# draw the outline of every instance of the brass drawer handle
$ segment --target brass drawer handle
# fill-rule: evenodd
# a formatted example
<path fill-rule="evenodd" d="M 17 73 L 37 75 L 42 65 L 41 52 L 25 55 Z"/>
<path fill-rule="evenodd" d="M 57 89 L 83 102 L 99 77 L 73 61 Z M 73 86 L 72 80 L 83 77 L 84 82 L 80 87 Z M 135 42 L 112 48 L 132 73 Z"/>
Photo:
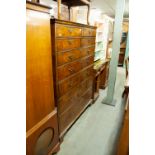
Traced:
<path fill-rule="evenodd" d="M 68 69 L 71 73 L 74 72 L 72 69 Z"/>
<path fill-rule="evenodd" d="M 69 45 L 72 45 L 72 41 L 70 40 L 68 41 Z"/>
<path fill-rule="evenodd" d="M 70 81 L 68 85 L 70 86 L 68 87 L 70 87 L 74 86 L 73 85 L 72 81 L 71 83 Z"/>
<path fill-rule="evenodd" d="M 90 50 L 89 51 L 88 49 L 87 54 L 90 54 Z"/>
<path fill-rule="evenodd" d="M 73 56 L 68 56 L 69 60 L 73 60 Z"/>
<path fill-rule="evenodd" d="M 73 30 L 72 29 L 68 29 L 68 32 L 71 33 L 72 33 Z"/>

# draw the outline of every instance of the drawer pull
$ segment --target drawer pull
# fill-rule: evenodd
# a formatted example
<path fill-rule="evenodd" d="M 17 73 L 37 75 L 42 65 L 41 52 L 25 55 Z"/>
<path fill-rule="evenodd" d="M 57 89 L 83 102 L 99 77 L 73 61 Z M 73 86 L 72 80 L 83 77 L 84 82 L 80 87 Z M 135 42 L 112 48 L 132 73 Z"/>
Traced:
<path fill-rule="evenodd" d="M 73 58 L 73 56 L 68 56 L 69 60 L 72 60 Z"/>
<path fill-rule="evenodd" d="M 67 69 L 72 73 L 75 72 L 71 69 Z"/>
<path fill-rule="evenodd" d="M 68 41 L 69 45 L 72 45 L 72 41 Z"/>
<path fill-rule="evenodd" d="M 68 87 L 72 87 L 73 85 L 71 81 L 68 85 L 70 86 Z"/>
<path fill-rule="evenodd" d="M 87 72 L 87 76 L 91 75 L 89 74 L 91 73 Z"/>
<path fill-rule="evenodd" d="M 72 29 L 68 29 L 68 32 L 72 33 Z"/>

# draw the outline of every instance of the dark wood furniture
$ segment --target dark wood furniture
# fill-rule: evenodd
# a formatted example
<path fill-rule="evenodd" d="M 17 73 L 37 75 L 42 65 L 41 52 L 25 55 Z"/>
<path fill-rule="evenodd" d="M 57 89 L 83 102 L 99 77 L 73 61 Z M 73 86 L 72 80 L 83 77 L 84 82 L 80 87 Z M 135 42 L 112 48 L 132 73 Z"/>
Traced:
<path fill-rule="evenodd" d="M 89 24 L 89 20 L 90 8 L 90 0 L 55 0 L 53 1 L 58 1 L 58 19 L 61 19 L 61 3 L 68 6 L 69 14 L 69 20 L 70 18 L 70 9 L 71 7 L 82 6 L 87 6 L 88 7 L 87 20 L 87 24 Z"/>
<path fill-rule="evenodd" d="M 98 98 L 99 94 L 99 89 L 102 88 L 100 89 L 105 89 L 107 87 L 108 83 L 109 67 L 110 60 L 108 59 L 104 60 L 99 60 L 94 63 L 94 77 L 93 92 L 93 97 L 94 101 Z"/>
<path fill-rule="evenodd" d="M 26 5 L 26 155 L 45 155 L 57 152 L 59 149 L 59 139 L 58 128 L 57 113 L 57 109 L 55 105 L 54 97 L 53 78 L 52 64 L 51 53 L 51 46 L 50 26 L 50 22 L 49 7 L 41 5 L 31 2 L 27 2 Z"/>
<path fill-rule="evenodd" d="M 51 32 L 52 40 L 53 58 L 55 89 L 55 99 L 57 104 L 58 110 L 59 125 L 60 133 L 60 137 L 62 140 L 63 136 L 80 115 L 92 101 L 93 71 L 93 65 L 94 55 L 95 43 L 96 27 L 89 26 L 87 25 L 64 21 L 56 19 L 51 19 Z"/>
<path fill-rule="evenodd" d="M 118 147 L 117 150 L 116 155 L 129 155 L 129 77 L 127 76 L 125 83 L 124 90 L 125 88 L 124 94 L 123 92 L 123 96 L 125 103 L 124 101 L 125 105 L 125 109 L 123 123 L 120 136 L 118 143 Z"/>
<path fill-rule="evenodd" d="M 125 55 L 126 47 L 127 40 L 128 28 L 128 22 L 123 22 L 122 33 L 122 35 L 120 47 L 120 51 L 119 55 L 118 66 L 123 66 L 124 64 Z"/>
<path fill-rule="evenodd" d="M 108 59 L 106 59 L 104 63 L 105 69 L 101 72 L 100 77 L 100 87 L 101 89 L 105 89 L 107 87 L 108 83 L 109 72 L 110 60 Z"/>

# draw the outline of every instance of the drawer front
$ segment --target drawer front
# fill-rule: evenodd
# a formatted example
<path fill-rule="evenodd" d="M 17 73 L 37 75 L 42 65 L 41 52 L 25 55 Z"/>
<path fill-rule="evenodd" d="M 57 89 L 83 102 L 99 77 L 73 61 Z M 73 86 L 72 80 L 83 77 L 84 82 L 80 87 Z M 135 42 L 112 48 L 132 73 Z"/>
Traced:
<path fill-rule="evenodd" d="M 88 78 L 93 76 L 93 67 L 92 66 L 90 67 L 83 72 L 83 75 L 84 79 Z"/>
<path fill-rule="evenodd" d="M 81 41 L 81 45 L 82 47 L 87 46 L 95 45 L 95 38 L 82 38 Z"/>
<path fill-rule="evenodd" d="M 58 80 L 61 80 L 77 72 L 81 70 L 82 66 L 81 65 L 81 60 L 77 61 L 75 61 L 65 65 L 57 68 L 58 78 Z"/>
<path fill-rule="evenodd" d="M 69 62 L 71 62 L 81 57 L 81 51 L 79 50 L 71 50 L 73 51 L 62 52 L 58 52 L 57 55 L 57 65 L 59 66 Z"/>
<path fill-rule="evenodd" d="M 65 25 L 61 25 L 57 24 L 56 27 L 56 37 L 80 37 L 82 34 L 82 28 L 76 27 L 72 27 Z"/>
<path fill-rule="evenodd" d="M 91 98 L 92 100 L 92 96 L 93 90 L 92 92 L 92 87 L 90 87 L 84 94 L 81 98 L 80 103 L 81 107 L 84 107 L 90 100 Z"/>
<path fill-rule="evenodd" d="M 87 28 L 83 28 L 83 34 L 81 35 L 86 36 L 96 36 L 96 30 L 95 29 Z"/>
<path fill-rule="evenodd" d="M 88 91 L 82 96 L 77 104 L 73 104 L 70 108 L 61 115 L 59 117 L 60 133 L 62 133 L 70 124 L 71 123 L 75 120 L 77 115 L 83 110 L 84 106 L 88 103 L 91 98 L 92 94 L 92 90 L 91 89 Z"/>
<path fill-rule="evenodd" d="M 75 105 L 73 105 L 62 115 L 58 116 L 59 118 L 59 125 L 60 133 L 61 133 L 69 126 L 72 121 L 74 121 L 75 118 L 77 114 L 78 109 L 79 111 L 79 106 L 77 106 L 76 105 L 77 109 L 75 109 Z"/>
<path fill-rule="evenodd" d="M 94 60 L 94 56 L 89 56 L 89 57 L 82 59 L 82 68 L 84 68 L 92 64 L 93 64 Z"/>
<path fill-rule="evenodd" d="M 59 98 L 65 94 L 69 91 L 76 86 L 77 88 L 77 85 L 81 85 L 79 84 L 83 85 L 83 82 L 81 81 L 85 81 L 88 77 L 93 77 L 93 68 L 92 66 L 87 69 L 83 71 L 72 77 L 67 79 L 68 80 L 65 80 L 62 82 L 58 84 L 58 90 L 57 95 Z M 80 86 L 79 91 L 81 87 L 82 86 Z"/>
<path fill-rule="evenodd" d="M 80 39 L 57 39 L 56 42 L 56 50 L 57 52 L 61 51 L 68 50 L 76 48 L 79 48 L 80 46 Z"/>
<path fill-rule="evenodd" d="M 77 75 L 72 77 L 66 80 L 61 83 L 58 84 L 58 89 L 57 96 L 60 97 L 66 93 L 79 83 L 81 78 L 81 74 L 79 74 Z"/>
<path fill-rule="evenodd" d="M 90 81 L 93 81 L 89 79 L 88 79 L 86 80 L 85 80 L 81 83 L 72 89 L 68 91 L 68 93 L 61 97 L 58 102 L 58 112 L 60 116 L 64 111 L 66 111 L 71 105 L 75 104 L 78 104 L 81 97 L 84 93 L 89 87 L 90 83 Z"/>
<path fill-rule="evenodd" d="M 78 96 L 77 95 L 79 86 L 77 87 L 75 87 L 71 90 L 73 91 L 70 91 L 65 95 L 60 98 L 58 102 L 58 115 L 60 115 L 68 109 L 72 104 L 76 104 L 78 101 Z"/>
<path fill-rule="evenodd" d="M 92 88 L 93 84 L 93 78 L 87 78 L 82 84 L 79 89 L 77 95 L 80 99 L 81 97 L 82 96 L 83 96 L 87 89 L 91 86 Z"/>
<path fill-rule="evenodd" d="M 91 46 L 93 47 L 82 48 L 81 51 L 81 57 L 83 57 L 89 55 L 93 55 L 95 50 L 95 46 Z"/>

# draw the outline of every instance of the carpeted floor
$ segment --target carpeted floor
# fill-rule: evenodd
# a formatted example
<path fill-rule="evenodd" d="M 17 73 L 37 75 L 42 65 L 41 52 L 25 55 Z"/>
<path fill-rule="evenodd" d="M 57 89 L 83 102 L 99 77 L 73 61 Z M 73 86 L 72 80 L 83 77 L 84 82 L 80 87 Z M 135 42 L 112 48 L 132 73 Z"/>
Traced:
<path fill-rule="evenodd" d="M 122 119 L 124 110 L 124 105 L 121 97 L 124 87 L 125 76 L 125 72 L 124 68 L 122 68 L 118 67 L 117 74 L 117 78 L 116 82 L 115 89 L 114 99 L 116 99 L 116 106 L 111 106 L 104 104 L 100 103 L 104 98 L 106 95 L 106 90 L 100 90 L 100 95 L 96 102 L 91 106 L 87 108 L 87 109 L 83 114 L 68 132 L 65 136 L 64 139 L 63 143 L 61 144 L 61 148 L 57 155 L 114 155 L 117 143 L 121 125 L 122 123 Z"/>

